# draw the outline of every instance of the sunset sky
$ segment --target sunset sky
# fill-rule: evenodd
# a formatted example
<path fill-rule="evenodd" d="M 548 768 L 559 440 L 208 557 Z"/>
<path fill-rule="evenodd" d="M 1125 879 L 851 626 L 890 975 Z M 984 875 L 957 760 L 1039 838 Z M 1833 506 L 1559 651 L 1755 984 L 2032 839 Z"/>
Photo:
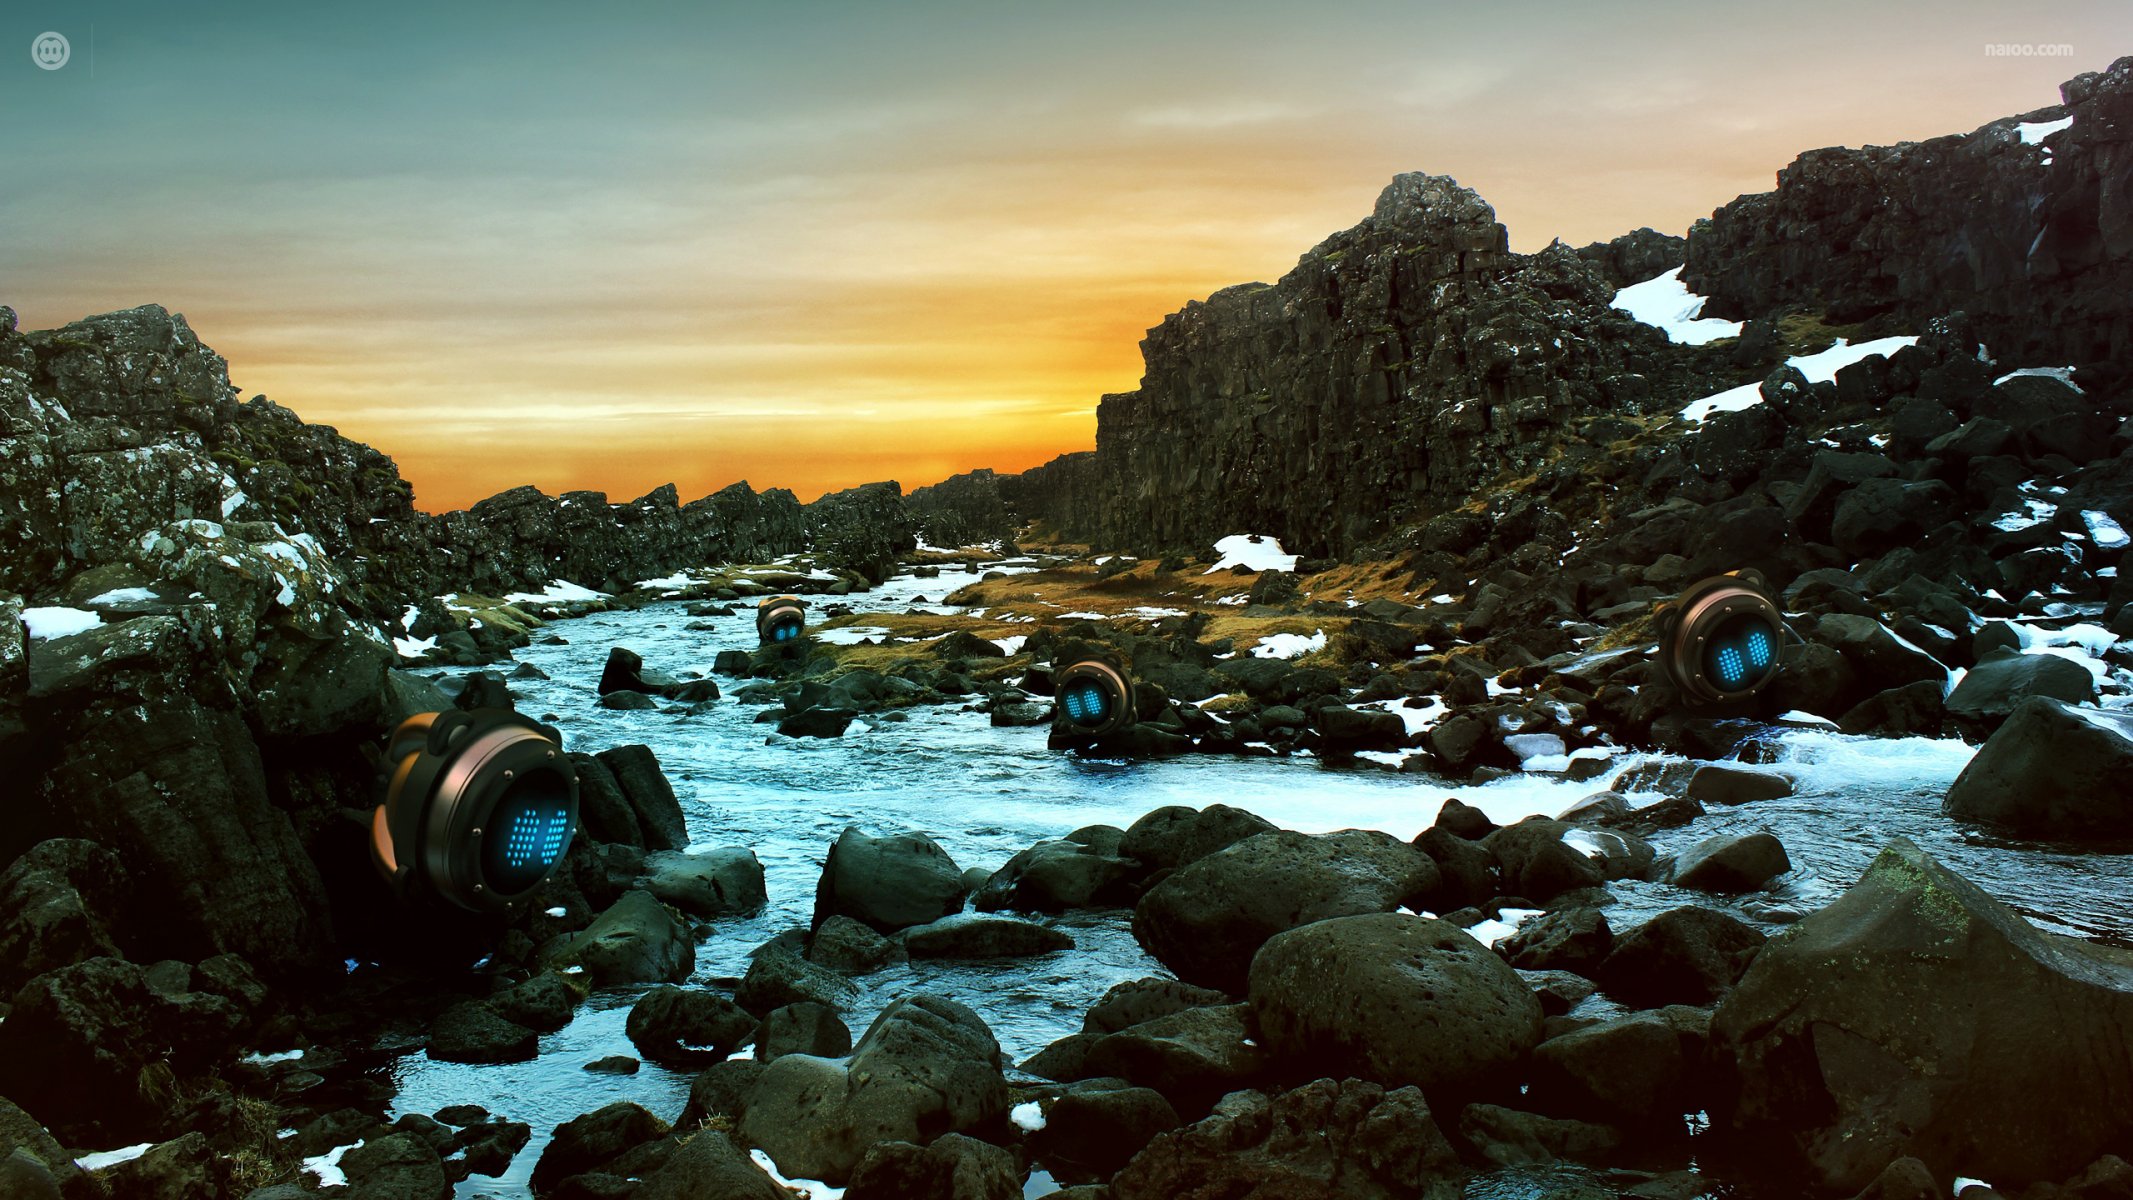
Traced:
<path fill-rule="evenodd" d="M 1676 233 L 1812 147 L 1931 137 L 2056 102 L 2059 81 L 2133 51 L 2126 0 L 2030 3 L 1548 4 L 967 3 L 605 4 L 20 3 L 0 14 L 0 297 L 33 329 L 151 301 L 184 313 L 239 384 L 392 454 L 426 509 L 451 509 L 520 482 L 631 498 L 671 479 L 689 499 L 741 478 L 802 495 L 892 477 L 910 488 L 977 466 L 1018 469 L 1093 443 L 1098 396 L 1138 383 L 1140 337 L 1166 313 L 1229 283 L 1279 277 L 1315 241 L 1362 218 L 1389 177 L 1406 169 L 1453 175 L 1493 203 L 1517 250 L 1608 237 L 1645 224 Z M 40 71 L 27 50 L 45 29 L 71 40 L 68 65 Z M 2074 57 L 1988 57 L 1986 43 L 2071 43 Z"/>

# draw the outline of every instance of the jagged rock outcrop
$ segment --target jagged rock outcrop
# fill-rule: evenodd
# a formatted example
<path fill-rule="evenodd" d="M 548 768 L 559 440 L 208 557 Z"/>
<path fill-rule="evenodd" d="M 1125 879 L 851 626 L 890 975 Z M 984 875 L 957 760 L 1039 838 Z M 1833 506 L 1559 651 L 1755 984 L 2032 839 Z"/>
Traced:
<path fill-rule="evenodd" d="M 2062 85 L 2062 104 L 1989 123 L 1972 132 L 1893 146 L 1814 149 L 1779 172 L 1775 191 L 1741 197 L 1696 224 L 1688 237 L 1685 282 L 1711 299 L 1705 315 L 1753 318 L 1788 304 L 1826 310 L 1832 320 L 1852 322 L 1886 311 L 1915 327 L 1956 310 L 1966 313 L 1994 355 L 2019 365 L 2042 362 L 2081 366 L 2083 380 L 2122 380 L 2124 360 L 2133 349 L 2133 56 Z M 2026 142 L 2020 129 L 2068 120 L 2068 127 Z"/>
<path fill-rule="evenodd" d="M 918 537 L 930 545 L 948 548 L 1013 541 L 1018 521 L 1004 501 L 998 475 L 988 468 L 949 477 L 931 486 L 914 489 L 905 499 L 905 508 L 914 523 Z"/>
<path fill-rule="evenodd" d="M 880 583 L 892 573 L 899 558 L 917 546 L 917 526 L 905 505 L 899 483 L 885 480 L 825 495 L 804 507 L 807 531 L 821 559 L 829 566 L 855 571 L 872 583 Z"/>

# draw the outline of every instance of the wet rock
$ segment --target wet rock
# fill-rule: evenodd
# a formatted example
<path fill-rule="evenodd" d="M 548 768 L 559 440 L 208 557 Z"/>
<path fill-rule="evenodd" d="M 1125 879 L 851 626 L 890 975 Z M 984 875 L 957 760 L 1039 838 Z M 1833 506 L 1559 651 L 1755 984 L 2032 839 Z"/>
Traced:
<path fill-rule="evenodd" d="M 366 1141 L 343 1154 L 338 1165 L 348 1179 L 352 1194 L 384 1200 L 438 1200 L 450 1194 L 451 1184 L 436 1149 L 414 1134 L 402 1132 Z"/>
<path fill-rule="evenodd" d="M 50 1167 L 40 1158 L 25 1149 L 16 1148 L 0 1159 L 0 1193 L 19 1200 L 62 1200 L 60 1186 Z"/>
<path fill-rule="evenodd" d="M 870 1144 L 981 1129 L 1004 1118 L 1008 1098 L 997 1045 L 981 1018 L 961 1004 L 921 994 L 892 1001 L 857 1044 L 848 1065 L 797 1053 L 769 1062 L 749 1095 L 740 1128 L 744 1137 L 767 1151 L 786 1176 L 846 1183 Z"/>
<path fill-rule="evenodd" d="M 1425 854 L 1385 834 L 1352 830 L 1317 836 L 1279 830 L 1252 836 L 1187 865 L 1150 890 L 1136 908 L 1132 929 L 1140 945 L 1185 981 L 1240 993 L 1254 953 L 1273 934 L 1328 917 L 1388 911 L 1411 899 L 1418 901 L 1437 887 L 1436 866 Z"/>
<path fill-rule="evenodd" d="M 2094 704 L 2096 696 L 2094 676 L 2080 665 L 2054 654 L 2023 654 L 2005 647 L 1983 654 L 1946 697 L 1946 712 L 1971 730 L 1988 733 L 1998 728 L 2026 696 L 2042 696 L 2073 704 Z"/>
<path fill-rule="evenodd" d="M 0 1023 L 0 1093 L 16 1100 L 57 1136 L 82 1144 L 109 1137 L 144 1139 L 161 1121 L 152 1091 L 140 1087 L 141 1074 L 167 1062 L 169 1069 L 192 1071 L 231 1053 L 243 1023 L 242 1013 L 224 997 L 198 992 L 173 992 L 152 987 L 145 969 L 118 959 L 100 956 L 38 975 L 14 994 L 6 1020 Z"/>
<path fill-rule="evenodd" d="M 1018 853 L 974 891 L 973 904 L 980 911 L 1014 910 L 1057 914 L 1079 908 L 1124 906 L 1133 900 L 1131 882 L 1141 866 L 1133 860 L 1116 854 L 1106 854 L 1076 842 L 1061 839 L 1042 842 Z"/>
<path fill-rule="evenodd" d="M 1085 1015 L 1083 1029 L 1095 1033 L 1109 1033 L 1191 1008 L 1232 1004 L 1231 996 L 1217 990 L 1199 987 L 1169 979 L 1147 978 L 1114 985 Z"/>
<path fill-rule="evenodd" d="M 822 921 L 809 938 L 806 953 L 807 960 L 846 975 L 865 975 L 902 959 L 905 955 L 901 944 L 884 936 L 849 916 L 833 915 Z"/>
<path fill-rule="evenodd" d="M 1590 978 L 1596 975 L 1598 968 L 1613 948 L 1614 938 L 1606 916 L 1596 908 L 1577 907 L 1542 914 L 1521 924 L 1517 931 L 1494 947 L 1516 970 L 1564 971 Z"/>
<path fill-rule="evenodd" d="M 1500 1166 L 1547 1165 L 1566 1160 L 1594 1162 L 1606 1160 L 1621 1145 L 1621 1135 L 1611 1127 L 1575 1120 L 1552 1118 L 1493 1105 L 1471 1104 L 1461 1112 L 1458 1134 L 1479 1159 Z"/>
<path fill-rule="evenodd" d="M 1419 1090 L 1409 1087 L 1388 1091 L 1364 1080 L 1321 1080 L 1273 1097 L 1260 1092 L 1242 1092 L 1226 1097 L 1210 1116 L 1184 1128 L 1158 1134 L 1112 1181 L 1113 1200 L 1171 1200 L 1188 1196 L 1339 1196 L 1353 1200 L 1457 1200 L 1466 1173 Z"/>
<path fill-rule="evenodd" d="M 1198 811 L 1184 806 L 1168 806 L 1151 811 L 1135 822 L 1127 831 L 1117 850 L 1121 856 L 1141 863 L 1150 871 L 1180 868 L 1252 836 L 1273 830 L 1275 826 L 1254 814 L 1226 805 L 1214 804 Z"/>
<path fill-rule="evenodd" d="M 764 1019 L 756 1038 L 756 1060 L 766 1063 L 790 1052 L 832 1058 L 844 1056 L 852 1050 L 852 1038 L 849 1030 L 833 1008 L 818 1003 L 800 1002 L 772 1010 Z"/>
<path fill-rule="evenodd" d="M 579 783 L 580 799 L 580 830 L 589 840 L 642 848 L 644 837 L 636 812 L 605 763 L 591 755 L 573 752 L 569 756 Z"/>
<path fill-rule="evenodd" d="M 700 917 L 756 914 L 767 901 L 763 869 L 753 851 L 740 847 L 721 847 L 701 852 L 664 851 L 645 856 L 646 876 L 641 885 L 659 900 L 683 912 Z"/>
<path fill-rule="evenodd" d="M 907 951 L 912 958 L 976 959 L 1036 956 L 1074 948 L 1073 937 L 1059 930 L 1034 922 L 1005 917 L 961 914 L 905 930 L 901 936 Z"/>
<path fill-rule="evenodd" d="M 832 915 L 850 916 L 884 933 L 930 922 L 961 910 L 966 894 L 960 869 L 938 843 L 923 834 L 911 833 L 872 837 L 849 826 L 831 847 L 818 885 L 814 921 L 817 928 Z"/>
<path fill-rule="evenodd" d="M 694 966 L 694 937 L 688 927 L 647 891 L 626 893 L 582 931 L 564 936 L 546 956 L 546 965 L 555 969 L 583 968 L 597 987 L 647 982 L 679 982 L 686 979 Z"/>
<path fill-rule="evenodd" d="M 77 839 L 49 839 L 30 848 L 0 873 L 0 994 L 10 995 L 35 975 L 96 957 L 122 957 L 115 934 L 131 895 L 123 865 L 118 857 L 94 842 Z"/>
<path fill-rule="evenodd" d="M 868 1147 L 846 1190 L 846 1200 L 1021 1200 L 1024 1174 L 1011 1151 L 959 1134 L 949 1133 L 923 1147 L 906 1141 L 887 1141 Z"/>
<path fill-rule="evenodd" d="M 1095 1081 L 1066 1091 L 1042 1110 L 1043 1126 L 1030 1135 L 1031 1154 L 1060 1181 L 1068 1183 L 1108 1180 L 1157 1135 L 1178 1128 L 1182 1123 L 1174 1107 L 1155 1090 L 1108 1081 Z"/>
<path fill-rule="evenodd" d="M 1498 828 L 1482 811 L 1455 798 L 1444 800 L 1439 810 L 1432 828 L 1465 840 L 1476 841 L 1483 839 Z"/>
<path fill-rule="evenodd" d="M 722 1059 L 750 1041 L 757 1031 L 757 1020 L 733 1001 L 703 989 L 661 985 L 647 990 L 630 1009 L 625 1034 L 645 1059 L 674 1067 L 701 1067 Z"/>
<path fill-rule="evenodd" d="M 1589 855 L 1565 842 L 1565 836 L 1576 828 L 1565 823 L 1540 817 L 1532 817 L 1488 835 L 1483 841 L 1500 866 L 1502 885 L 1511 893 L 1542 904 L 1567 891 L 1600 885 L 1608 879 L 1604 868 Z"/>
<path fill-rule="evenodd" d="M 597 703 L 601 708 L 620 711 L 640 711 L 657 709 L 657 703 L 650 695 L 632 690 L 620 690 L 601 695 Z"/>
<path fill-rule="evenodd" d="M 584 1070 L 598 1074 L 623 1075 L 633 1075 L 638 1073 L 641 1065 L 639 1059 L 626 1055 L 609 1055 L 585 1064 Z"/>
<path fill-rule="evenodd" d="M 688 843 L 688 833 L 678 800 L 651 750 L 644 745 L 623 745 L 601 752 L 596 757 L 611 773 L 620 791 L 632 808 L 642 835 L 642 847 L 649 851 L 682 850 Z"/>
<path fill-rule="evenodd" d="M 1431 857 L 1438 869 L 1439 881 L 1436 891 L 1426 898 L 1431 911 L 1447 912 L 1484 902 L 1502 892 L 1497 860 L 1488 848 L 1451 833 L 1439 825 L 1423 831 L 1412 844 Z"/>
<path fill-rule="evenodd" d="M 1876 692 L 1838 717 L 1839 731 L 1854 735 L 1871 734 L 1890 737 L 1938 736 L 1944 715 L 1944 681 L 1921 680 Z"/>
<path fill-rule="evenodd" d="M 618 1101 L 558 1125 L 532 1173 L 531 1182 L 535 1194 L 550 1192 L 564 1179 L 598 1169 L 636 1147 L 668 1134 L 670 1125 L 634 1102 Z"/>
<path fill-rule="evenodd" d="M 689 1129 L 700 1127 L 707 1119 L 721 1118 L 736 1125 L 746 1108 L 746 1100 L 767 1065 L 753 1058 L 724 1060 L 700 1071 L 692 1083 L 688 1102 L 676 1124 L 678 1128 Z"/>
<path fill-rule="evenodd" d="M 1822 615 L 1811 632 L 1815 641 L 1839 651 L 1874 691 L 1922 680 L 1945 684 L 1948 674 L 1946 667 L 1920 649 L 1905 642 L 1871 617 L 1840 613 Z"/>
<path fill-rule="evenodd" d="M 1676 858 L 1669 880 L 1677 886 L 1721 893 L 1738 893 L 1764 889 L 1774 879 L 1792 868 L 1781 841 L 1767 832 L 1746 835 L 1717 835 L 1703 840 Z"/>
<path fill-rule="evenodd" d="M 1545 1017 L 1557 1017 L 1563 1015 L 1597 992 L 1597 985 L 1587 976 L 1560 970 L 1532 970 L 1520 969 L 1520 975 L 1533 991 Z"/>
<path fill-rule="evenodd" d="M 1699 907 L 1682 907 L 1665 911 L 1616 938 L 1616 947 L 1601 967 L 1599 981 L 1608 994 L 1634 1007 L 1656 1007 L 1669 1004 L 1703 1005 L 1712 1002 L 1732 986 L 1767 939 L 1762 933 L 1727 915 Z"/>
<path fill-rule="evenodd" d="M 1138 1023 L 1088 1042 L 1079 1073 L 1083 1077 L 1115 1077 L 1159 1092 L 1182 1112 L 1204 1113 L 1215 1100 L 1229 1091 L 1262 1083 L 1268 1063 L 1267 1054 L 1257 1043 L 1246 1004 L 1188 1008 Z"/>
<path fill-rule="evenodd" d="M 1940 1177 L 1969 1172 L 2011 1185 L 2065 1179 L 2133 1133 L 2133 1115 L 2101 1098 L 2133 1085 L 2133 1061 L 2121 1032 L 2133 1017 L 2133 962 L 2114 949 L 2043 933 L 1903 839 L 1896 839 L 1842 898 L 1798 923 L 1764 953 L 1714 1016 L 1713 1039 L 1739 1063 L 1740 1100 L 1729 1122 L 1795 1154 L 1818 1185 L 1839 1191 L 1862 1187 L 1894 1157 L 1916 1155 Z"/>
<path fill-rule="evenodd" d="M 428 1056 L 437 1061 L 481 1064 L 525 1061 L 536 1057 L 538 1040 L 535 1031 L 507 1020 L 484 1003 L 465 1001 L 449 1007 L 432 1022 L 427 1049 Z"/>
<path fill-rule="evenodd" d="M 809 961 L 782 945 L 771 943 L 754 952 L 748 969 L 735 993 L 735 1000 L 743 1008 L 762 1017 L 775 1009 L 798 1003 L 812 1003 L 841 1011 L 856 999 L 859 991 L 846 978 L 832 970 Z"/>
<path fill-rule="evenodd" d="M 1269 1052 L 1286 1061 L 1397 1086 L 1415 1084 L 1434 1094 L 1474 1093 L 1522 1059 L 1540 1041 L 1541 1008 L 1525 982 L 1490 950 L 1453 924 L 1402 914 L 1368 914 L 1321 921 L 1271 937 L 1252 962 L 1249 999 Z"/>
<path fill-rule="evenodd" d="M 1946 816 L 1988 824 L 2019 836 L 2068 839 L 2133 837 L 2133 736 L 2133 717 L 2043 697 L 2023 699 L 1951 784 L 1941 807 Z"/>
<path fill-rule="evenodd" d="M 1405 723 L 1398 714 L 1378 710 L 1360 709 L 1334 704 L 1320 708 L 1313 717 L 1313 727 L 1318 736 L 1320 745 L 1329 750 L 1345 752 L 1394 749 L 1400 747 L 1406 739 Z"/>
<path fill-rule="evenodd" d="M 841 708 L 817 708 L 805 709 L 785 715 L 777 721 L 777 732 L 783 736 L 832 738 L 841 737 L 857 714 L 854 710 Z"/>
<path fill-rule="evenodd" d="M 1890 1162 L 1852 1200 L 1939 1200 L 1946 1192 L 1925 1163 L 1915 1157 L 1903 1157 Z"/>
<path fill-rule="evenodd" d="M 788 1200 L 791 1193 L 778 1185 L 720 1130 L 703 1129 L 687 1136 L 659 1167 L 644 1178 L 631 1193 L 632 1200 L 696 1200 L 713 1196 L 721 1200 Z"/>
<path fill-rule="evenodd" d="M 1686 795 L 1691 799 L 1710 804 L 1737 805 L 1790 796 L 1793 792 L 1792 780 L 1782 774 L 1714 763 L 1699 766 L 1688 782 Z"/>
<path fill-rule="evenodd" d="M 1706 1009 L 1671 1007 L 1607 1020 L 1543 1041 L 1534 1052 L 1532 1096 L 1536 1105 L 1552 1113 L 1653 1132 L 1678 1131 L 1684 1114 L 1704 1110 L 1707 1104 L 1705 1063 L 1710 1015 Z"/>

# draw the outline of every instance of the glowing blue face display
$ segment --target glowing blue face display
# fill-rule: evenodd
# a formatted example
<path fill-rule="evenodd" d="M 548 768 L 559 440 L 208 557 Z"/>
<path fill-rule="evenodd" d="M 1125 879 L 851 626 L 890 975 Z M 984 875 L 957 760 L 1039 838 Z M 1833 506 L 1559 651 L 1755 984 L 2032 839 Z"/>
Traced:
<path fill-rule="evenodd" d="M 1775 669 L 1778 648 L 1775 635 L 1768 625 L 1752 616 L 1742 615 L 1728 619 L 1711 635 L 1706 644 L 1704 666 L 1712 682 L 1721 690 L 1731 692 L 1746 690 L 1767 677 Z"/>
<path fill-rule="evenodd" d="M 1111 700 L 1107 691 L 1094 681 L 1082 680 L 1071 684 L 1060 696 L 1060 704 L 1068 719 L 1076 724 L 1091 725 L 1101 722 L 1110 714 Z"/>
<path fill-rule="evenodd" d="M 509 788 L 490 814 L 482 848 L 484 881 L 491 890 L 508 896 L 525 891 L 539 883 L 563 856 L 574 832 L 567 796 L 554 774 L 535 771 L 524 776 Z"/>
<path fill-rule="evenodd" d="M 788 642 L 799 638 L 803 629 L 803 623 L 797 618 L 787 617 L 774 622 L 770 631 L 772 642 Z"/>

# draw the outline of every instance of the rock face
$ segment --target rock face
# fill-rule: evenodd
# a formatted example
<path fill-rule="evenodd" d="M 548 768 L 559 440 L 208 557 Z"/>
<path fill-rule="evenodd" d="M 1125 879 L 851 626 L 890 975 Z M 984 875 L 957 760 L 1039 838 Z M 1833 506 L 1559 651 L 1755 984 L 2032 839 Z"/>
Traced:
<path fill-rule="evenodd" d="M 1490 206 L 1448 178 L 1404 173 L 1383 191 L 1370 218 L 1311 249 L 1281 281 L 1228 287 L 1165 318 L 1144 341 L 1145 372 L 1139 390 L 1104 397 L 1098 408 L 1097 448 L 1090 460 L 1069 456 L 1025 476 L 1015 491 L 1023 517 L 1042 516 L 1069 532 L 1110 544 L 1197 550 L 1241 528 L 1275 534 L 1287 549 L 1313 555 L 1341 555 L 1421 503 L 1457 495 L 1485 474 L 1517 468 L 1543 444 L 1535 435 L 1642 393 L 1676 358 L 1662 335 L 1607 307 L 1618 284 L 1607 271 L 1559 244 L 1532 256 L 1513 254 Z"/>
<path fill-rule="evenodd" d="M 1250 1001 L 1266 1046 L 1273 1054 L 1311 1072 L 1358 1076 L 1394 1087 L 1413 1084 L 1432 1094 L 1471 1094 L 1507 1075 L 1541 1039 L 1542 1006 L 1523 979 L 1492 951 L 1451 923 L 1392 912 L 1327 919 L 1276 935 L 1261 948 L 1250 966 Z"/>
<path fill-rule="evenodd" d="M 2055 838 L 2133 838 L 2133 717 L 2042 697 L 2023 700 L 1952 783 L 1941 808 L 1948 816 L 1989 824 L 2023 836 Z"/>
<path fill-rule="evenodd" d="M 1840 1193 L 1861 1188 L 1896 1157 L 1919 1157 L 1942 1179 L 1958 1174 L 1989 1179 L 2010 1193 L 2028 1183 L 2063 1180 L 2133 1135 L 2133 1055 L 2124 1033 L 2133 1023 L 2133 957 L 2121 950 L 2046 935 L 1900 838 L 1885 849 L 1851 891 L 1772 941 L 1714 1015 L 1713 1040 L 1737 1065 L 1740 1092 L 1729 1123 L 1795 1153 L 1821 1185 Z"/>
<path fill-rule="evenodd" d="M 845 1183 L 872 1143 L 888 1141 L 921 1142 L 945 1133 L 974 1131 L 1002 1119 L 1008 1098 L 997 1045 L 983 1021 L 967 1007 L 936 997 L 917 995 L 899 999 L 886 1008 L 857 1044 L 847 1065 L 802 1054 L 787 1054 L 768 1064 L 748 1098 L 741 1129 L 744 1136 L 770 1154 L 784 1175 Z"/>
<path fill-rule="evenodd" d="M 1434 863 L 1419 850 L 1379 832 L 1350 830 L 1318 836 L 1279 830 L 1250 837 L 1184 866 L 1147 893 L 1134 911 L 1133 930 L 1140 945 L 1187 982 L 1241 993 L 1254 953 L 1272 935 L 1325 918 L 1388 911 L 1404 901 L 1426 895 L 1438 884 Z"/>
<path fill-rule="evenodd" d="M 1827 309 L 1834 321 L 1856 321 L 1879 312 L 1894 312 L 1916 327 L 1953 311 L 1964 311 L 1993 350 L 2027 361 L 2082 364 L 2085 380 L 2133 350 L 2133 201 L 2124 186 L 2129 167 L 2124 121 L 2133 104 L 2133 58 L 2120 58 L 2104 72 L 2081 75 L 2063 85 L 2061 106 L 1992 122 L 1971 133 L 1888 147 L 1810 150 L 1779 172 L 1775 191 L 1738 198 L 1690 230 L 1683 280 L 1709 299 L 1706 316 L 1756 316 L 1787 303 Z M 2017 124 L 2069 118 L 2072 125 L 2031 146 L 2018 135 Z"/>

